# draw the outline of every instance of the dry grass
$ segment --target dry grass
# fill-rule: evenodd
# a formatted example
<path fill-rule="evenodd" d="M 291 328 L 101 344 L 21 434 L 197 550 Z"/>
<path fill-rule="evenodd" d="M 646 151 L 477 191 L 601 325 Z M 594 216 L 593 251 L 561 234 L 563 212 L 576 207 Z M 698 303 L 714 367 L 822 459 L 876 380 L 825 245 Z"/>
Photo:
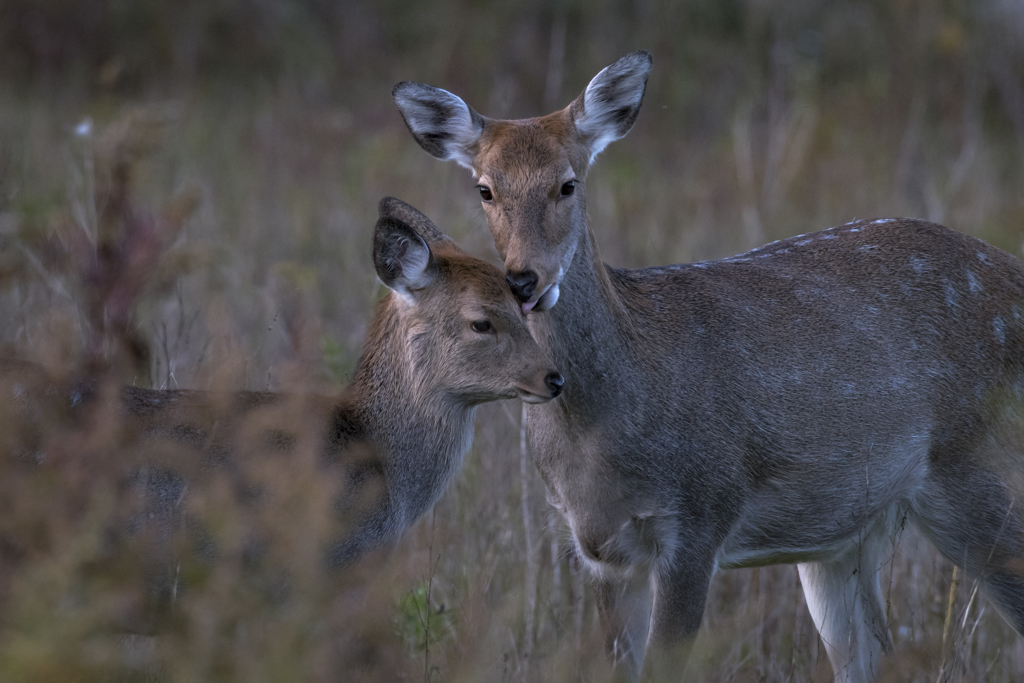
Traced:
<path fill-rule="evenodd" d="M 330 16 L 341 42 L 308 33 L 308 50 L 263 79 L 259 60 L 207 78 L 198 60 L 149 73 L 125 49 L 123 77 L 113 56 L 79 72 L 57 61 L 26 86 L 0 85 L 0 333 L 5 353 L 37 361 L 60 376 L 85 367 L 142 387 L 337 390 L 355 363 L 377 287 L 368 253 L 378 198 L 393 194 L 422 209 L 471 252 L 496 260 L 467 173 L 429 158 L 412 142 L 388 96 L 393 82 L 410 78 L 453 89 L 489 116 L 530 115 L 567 103 L 599 68 L 634 48 L 653 50 L 655 70 L 636 130 L 601 157 L 587 182 L 591 217 L 606 262 L 630 266 L 721 257 L 765 241 L 875 215 L 913 215 L 936 219 L 1020 255 L 1024 229 L 1024 28 L 1007 2 L 950 3 L 695 3 L 674 5 L 659 17 L 652 7 L 562 5 L 521 14 L 499 5 L 440 3 L 417 9 L 354 3 Z M 203 523 L 130 526 L 153 503 L 128 474 L 143 454 L 108 414 L 85 424 L 51 412 L 27 418 L 7 399 L 0 407 L 0 679 L 7 681 L 608 680 L 593 603 L 532 467 L 521 468 L 518 404 L 496 404 L 480 410 L 474 450 L 456 486 L 393 548 L 340 575 L 322 569 L 318 543 L 328 535 L 329 495 L 308 457 L 286 462 L 255 456 L 243 476 L 275 484 L 271 503 L 252 509 L 239 502 L 233 482 L 214 476 L 189 484 L 185 516 Z M 921 539 L 907 530 L 884 577 L 897 653 L 887 664 L 891 681 L 1015 681 L 1024 677 L 1024 646 L 980 595 Z M 803 601 L 793 566 L 720 573 L 714 583 L 690 672 L 703 681 L 828 681 L 831 672 Z M 221 11 L 262 14 L 258 4 L 222 3 Z M 282 24 L 255 21 L 273 48 Z M 276 539 L 254 560 L 251 538 Z"/>

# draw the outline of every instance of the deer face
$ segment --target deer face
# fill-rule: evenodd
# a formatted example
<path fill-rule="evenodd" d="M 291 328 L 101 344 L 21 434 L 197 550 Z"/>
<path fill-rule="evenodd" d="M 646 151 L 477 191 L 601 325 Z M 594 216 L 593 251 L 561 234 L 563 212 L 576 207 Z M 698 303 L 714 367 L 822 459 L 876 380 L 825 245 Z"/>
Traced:
<path fill-rule="evenodd" d="M 566 137 L 575 137 L 575 131 L 565 111 L 547 117 L 519 122 L 498 122 L 486 129 L 474 162 L 482 205 L 499 254 L 504 260 L 508 285 L 520 303 L 523 313 L 546 310 L 557 302 L 560 282 L 571 263 L 587 225 L 584 180 L 587 167 L 586 159 L 577 146 L 563 144 Z"/>
<path fill-rule="evenodd" d="M 382 214 L 375 236 L 374 255 L 379 277 L 394 293 L 394 308 L 404 330 L 408 361 L 418 393 L 447 396 L 464 404 L 473 405 L 496 399 L 518 397 L 532 404 L 558 397 L 564 380 L 530 335 L 520 306 L 509 290 L 501 272 L 485 262 L 462 253 L 447 237 L 418 225 L 406 223 L 398 215 L 386 214 L 382 201 Z M 404 210 L 416 211 L 404 204 Z"/>
<path fill-rule="evenodd" d="M 518 397 L 529 403 L 540 403 L 558 396 L 562 387 L 562 378 L 530 335 L 518 303 L 511 294 L 500 271 L 493 267 L 461 254 L 447 254 L 438 258 L 439 286 L 423 299 L 420 322 L 433 329 L 431 349 L 417 348 L 415 352 L 422 357 L 435 359 L 433 368 L 437 370 L 436 384 L 467 403 L 479 403 L 493 399 Z M 415 344 L 426 343 L 427 336 L 420 336 Z"/>

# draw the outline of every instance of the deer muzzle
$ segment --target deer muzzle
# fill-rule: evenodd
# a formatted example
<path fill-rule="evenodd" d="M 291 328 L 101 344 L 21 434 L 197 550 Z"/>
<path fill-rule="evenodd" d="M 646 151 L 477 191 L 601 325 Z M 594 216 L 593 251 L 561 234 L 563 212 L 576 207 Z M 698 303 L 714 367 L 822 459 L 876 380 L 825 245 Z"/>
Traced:
<path fill-rule="evenodd" d="M 544 375 L 543 380 L 538 387 L 532 384 L 520 386 L 518 392 L 520 399 L 527 403 L 535 404 L 547 402 L 559 396 L 562 392 L 564 384 L 564 379 L 562 375 L 555 370 L 551 369 Z"/>

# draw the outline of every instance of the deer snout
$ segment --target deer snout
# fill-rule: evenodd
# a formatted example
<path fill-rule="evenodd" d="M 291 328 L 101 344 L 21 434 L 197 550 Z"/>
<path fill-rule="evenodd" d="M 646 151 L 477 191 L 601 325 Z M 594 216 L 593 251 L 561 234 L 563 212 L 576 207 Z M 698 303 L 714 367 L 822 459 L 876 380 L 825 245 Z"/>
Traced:
<path fill-rule="evenodd" d="M 550 372 L 545 379 L 545 383 L 551 395 L 551 398 L 555 398 L 559 396 L 564 385 L 564 379 L 561 374 L 554 372 Z"/>
<path fill-rule="evenodd" d="M 564 379 L 561 374 L 549 366 L 545 371 L 542 367 L 538 371 L 530 372 L 529 379 L 525 379 L 517 386 L 519 396 L 524 402 L 534 404 L 542 403 L 552 400 L 561 394 L 564 384 Z"/>
<path fill-rule="evenodd" d="M 532 270 L 518 271 L 508 270 L 506 274 L 506 280 L 512 292 L 520 303 L 525 303 L 532 297 L 535 291 L 538 278 L 537 274 Z"/>

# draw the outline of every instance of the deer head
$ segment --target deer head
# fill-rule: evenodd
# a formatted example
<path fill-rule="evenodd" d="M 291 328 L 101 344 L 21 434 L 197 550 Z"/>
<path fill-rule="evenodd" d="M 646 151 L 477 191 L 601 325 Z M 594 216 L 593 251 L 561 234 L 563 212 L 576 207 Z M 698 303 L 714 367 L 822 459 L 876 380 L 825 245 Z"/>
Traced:
<path fill-rule="evenodd" d="M 640 110 L 651 65 L 650 53 L 639 51 L 626 56 L 602 70 L 567 108 L 542 117 L 520 120 L 499 120 L 482 117 L 457 96 L 434 87 L 410 82 L 399 83 L 393 90 L 394 99 L 415 140 L 429 153 L 439 159 L 453 160 L 473 172 L 494 241 L 505 264 L 507 281 L 526 313 L 551 308 L 559 298 L 559 286 L 581 243 L 588 235 L 586 204 L 586 175 L 592 161 L 611 142 L 624 136 L 632 127 Z"/>

